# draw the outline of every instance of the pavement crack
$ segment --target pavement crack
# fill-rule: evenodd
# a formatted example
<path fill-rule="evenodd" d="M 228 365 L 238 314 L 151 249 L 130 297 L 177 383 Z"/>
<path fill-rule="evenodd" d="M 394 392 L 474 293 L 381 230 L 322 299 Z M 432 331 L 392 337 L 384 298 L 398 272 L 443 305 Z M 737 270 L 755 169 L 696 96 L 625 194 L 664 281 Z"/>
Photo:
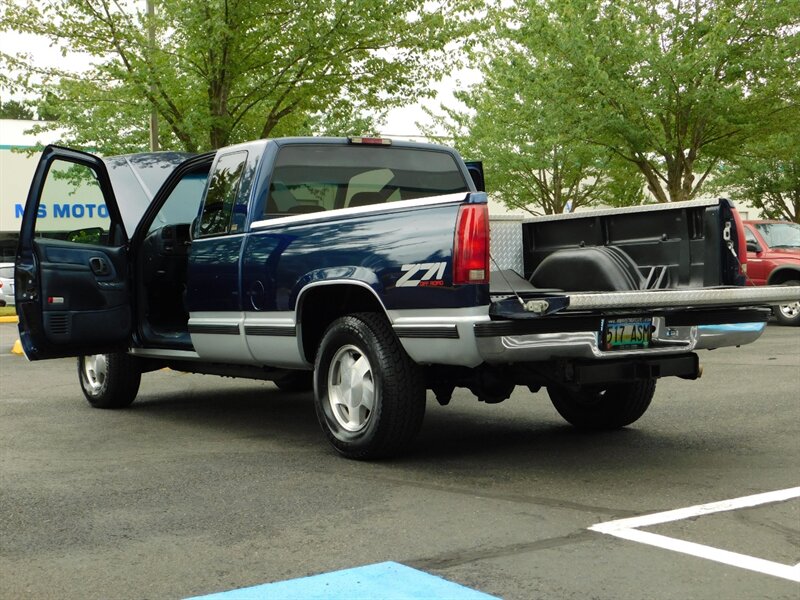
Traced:
<path fill-rule="evenodd" d="M 429 482 L 379 476 L 370 476 L 353 474 L 352 477 L 367 479 L 371 481 L 381 481 L 397 485 L 485 499 L 506 501 L 508 502 L 571 510 L 595 514 L 610 515 L 616 518 L 622 518 L 639 516 L 641 512 L 630 510 L 593 505 L 553 498 L 515 493 L 492 491 L 492 490 L 445 485 Z"/>
<path fill-rule="evenodd" d="M 744 523 L 768 529 L 777 533 L 786 539 L 787 542 L 793 546 L 800 547 L 800 531 L 793 527 L 788 527 L 769 519 L 749 514 L 746 509 L 734 514 L 737 519 Z"/>
<path fill-rule="evenodd" d="M 551 549 L 574 544 L 584 543 L 597 536 L 590 531 L 583 530 L 563 536 L 528 542 L 524 542 L 488 548 L 474 548 L 452 551 L 435 556 L 404 561 L 405 565 L 424 570 L 443 570 L 469 563 L 537 551 Z"/>

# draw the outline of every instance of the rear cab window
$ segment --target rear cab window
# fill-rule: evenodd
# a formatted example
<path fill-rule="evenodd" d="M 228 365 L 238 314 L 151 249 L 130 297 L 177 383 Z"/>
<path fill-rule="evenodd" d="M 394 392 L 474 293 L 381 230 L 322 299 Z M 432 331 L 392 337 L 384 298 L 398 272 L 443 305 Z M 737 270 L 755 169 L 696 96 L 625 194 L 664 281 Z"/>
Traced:
<path fill-rule="evenodd" d="M 277 155 L 263 215 L 267 219 L 276 217 L 394 202 L 468 191 L 468 185 L 455 158 L 448 152 L 418 148 L 302 144 L 282 146 Z"/>

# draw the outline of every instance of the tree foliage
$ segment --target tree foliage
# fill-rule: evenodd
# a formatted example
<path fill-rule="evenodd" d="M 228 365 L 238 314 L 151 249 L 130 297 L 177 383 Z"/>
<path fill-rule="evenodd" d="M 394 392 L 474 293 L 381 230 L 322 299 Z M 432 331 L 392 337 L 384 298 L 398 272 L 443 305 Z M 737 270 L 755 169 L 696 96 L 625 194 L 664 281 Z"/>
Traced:
<path fill-rule="evenodd" d="M 30 107 L 26 103 L 18 101 L 12 99 L 4 102 L 0 100 L 0 119 L 31 120 L 34 118 L 34 114 Z"/>
<path fill-rule="evenodd" d="M 588 142 L 580 121 L 566 103 L 558 100 L 534 57 L 524 47 L 499 44 L 475 54 L 481 58 L 482 82 L 454 95 L 464 108 L 442 107 L 443 115 L 434 116 L 434 123 L 445 132 L 464 156 L 479 158 L 484 162 L 487 174 L 487 190 L 511 209 L 523 210 L 532 214 L 557 214 L 600 203 L 620 205 L 640 203 L 643 198 L 641 179 L 634 170 L 608 150 Z"/>
<path fill-rule="evenodd" d="M 625 162 L 640 171 L 652 196 L 659 202 L 693 199 L 720 161 L 734 158 L 749 141 L 773 134 L 787 120 L 799 118 L 797 100 L 800 60 L 800 3 L 794 0 L 526 0 L 511 8 L 496 8 L 483 53 L 478 58 L 488 86 L 460 99 L 473 111 L 469 128 L 476 140 L 506 139 L 507 150 L 519 160 L 528 155 L 537 158 L 527 168 L 544 168 L 553 176 L 557 165 L 547 166 L 561 149 L 569 149 L 570 162 L 629 180 L 617 167 Z M 602 155 L 589 159 L 589 151 L 581 141 L 609 151 L 620 160 L 606 164 Z M 507 119 L 525 136 L 508 130 Z M 486 119 L 487 109 L 495 116 Z"/>
<path fill-rule="evenodd" d="M 453 61 L 447 45 L 470 25 L 458 17 L 457 0 L 443 0 L 433 5 L 419 0 L 156 0 L 156 16 L 149 18 L 143 2 L 120 2 L 116 0 L 41 0 L 21 5 L 14 0 L 4 0 L 3 28 L 45 36 L 52 44 L 83 58 L 83 70 L 37 66 L 31 56 L 5 57 L 23 68 L 15 84 L 44 98 L 41 108 L 69 130 L 70 142 L 108 152 L 139 150 L 146 146 L 149 113 L 154 106 L 160 119 L 159 137 L 162 147 L 197 151 L 261 137 L 371 127 L 387 108 L 430 94 L 429 80 L 439 78 Z"/>
<path fill-rule="evenodd" d="M 713 181 L 713 188 L 726 191 L 734 200 L 747 202 L 760 210 L 763 218 L 780 219 L 800 223 L 800 150 L 798 146 L 800 138 L 800 121 L 788 121 L 784 130 L 767 137 L 753 140 L 732 160 L 722 165 Z"/>

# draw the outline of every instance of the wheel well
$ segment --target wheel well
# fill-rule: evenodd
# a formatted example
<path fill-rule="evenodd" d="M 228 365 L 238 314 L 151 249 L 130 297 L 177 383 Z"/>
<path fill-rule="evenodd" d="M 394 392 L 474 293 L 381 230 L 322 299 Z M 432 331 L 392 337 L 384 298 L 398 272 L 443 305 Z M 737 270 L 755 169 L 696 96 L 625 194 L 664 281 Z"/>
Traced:
<path fill-rule="evenodd" d="M 298 311 L 298 320 L 302 337 L 302 346 L 304 355 L 310 363 L 314 362 L 315 356 L 323 335 L 330 324 L 337 319 L 348 314 L 363 312 L 377 312 L 385 315 L 385 310 L 375 295 L 361 286 L 343 283 L 339 284 L 317 286 L 302 295 L 301 302 Z"/>
<path fill-rule="evenodd" d="M 793 280 L 800 280 L 800 270 L 789 268 L 775 269 L 770 275 L 768 280 L 768 284 L 781 284 Z"/>

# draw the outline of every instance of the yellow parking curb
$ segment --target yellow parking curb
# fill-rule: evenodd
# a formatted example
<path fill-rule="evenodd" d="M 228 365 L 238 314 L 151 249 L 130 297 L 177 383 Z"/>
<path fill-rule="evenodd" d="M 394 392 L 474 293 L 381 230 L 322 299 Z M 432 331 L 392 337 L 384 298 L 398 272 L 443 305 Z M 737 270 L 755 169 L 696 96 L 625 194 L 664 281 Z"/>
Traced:
<path fill-rule="evenodd" d="M 23 354 L 21 343 L 18 338 L 14 343 L 10 353 L 14 354 L 21 355 Z M 18 323 L 18 316 L 14 315 L 12 316 L 0 316 L 0 323 Z"/>
<path fill-rule="evenodd" d="M 12 350 L 11 349 L 12 354 L 22 355 L 23 353 L 21 343 L 18 338 L 13 345 Z M 14 316 L 0 316 L 0 323 L 18 323 L 18 318 L 15 314 Z"/>

